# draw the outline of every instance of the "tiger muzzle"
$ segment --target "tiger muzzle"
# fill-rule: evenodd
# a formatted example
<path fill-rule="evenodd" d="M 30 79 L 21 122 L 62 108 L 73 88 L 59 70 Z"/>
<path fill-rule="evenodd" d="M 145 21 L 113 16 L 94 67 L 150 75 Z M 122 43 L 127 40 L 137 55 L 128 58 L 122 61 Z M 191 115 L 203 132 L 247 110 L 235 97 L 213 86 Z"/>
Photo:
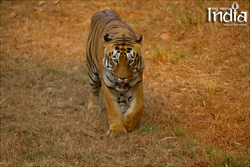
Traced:
<path fill-rule="evenodd" d="M 122 91 L 127 90 L 129 87 L 129 79 L 126 77 L 119 77 L 116 81 L 115 83 L 117 90 Z"/>
<path fill-rule="evenodd" d="M 117 90 L 121 91 L 125 90 L 129 88 L 129 83 L 127 82 L 128 83 L 124 82 L 117 82 L 115 83 L 116 87 Z"/>

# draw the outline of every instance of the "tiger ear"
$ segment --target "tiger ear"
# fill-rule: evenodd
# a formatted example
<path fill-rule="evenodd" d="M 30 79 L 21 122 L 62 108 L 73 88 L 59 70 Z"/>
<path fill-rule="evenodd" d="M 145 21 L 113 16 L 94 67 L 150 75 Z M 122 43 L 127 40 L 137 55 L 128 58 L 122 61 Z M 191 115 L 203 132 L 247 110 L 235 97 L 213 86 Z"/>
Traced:
<path fill-rule="evenodd" d="M 143 38 L 142 35 L 135 41 L 140 44 L 141 44 Z"/>
<path fill-rule="evenodd" d="M 104 38 L 105 42 L 108 42 L 112 40 L 111 36 L 110 38 L 109 35 L 110 34 L 106 34 L 105 36 L 104 34 Z"/>

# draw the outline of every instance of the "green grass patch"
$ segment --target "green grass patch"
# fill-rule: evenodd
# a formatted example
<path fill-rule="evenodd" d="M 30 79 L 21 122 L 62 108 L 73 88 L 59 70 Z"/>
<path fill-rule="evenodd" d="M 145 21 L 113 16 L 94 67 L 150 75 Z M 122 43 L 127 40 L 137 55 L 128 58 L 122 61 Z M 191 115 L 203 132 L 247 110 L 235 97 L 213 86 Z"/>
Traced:
<path fill-rule="evenodd" d="M 47 65 L 47 63 L 44 64 L 44 69 L 45 73 L 50 74 L 51 73 L 55 73 L 55 71 L 54 67 Z"/>
<path fill-rule="evenodd" d="M 195 154 L 195 150 L 191 149 L 188 149 L 181 151 L 179 157 L 181 160 L 183 157 L 190 156 L 191 156 Z"/>
<path fill-rule="evenodd" d="M 146 124 L 143 130 L 142 129 L 141 135 L 146 134 L 144 133 L 148 134 L 152 132 L 153 130 L 157 130 L 158 129 L 158 125 L 157 124 L 149 125 L 151 124 Z"/>
<path fill-rule="evenodd" d="M 161 47 L 157 47 L 154 52 L 154 55 L 153 60 L 156 62 L 165 62 L 167 60 L 167 56 L 163 49 Z"/>
<path fill-rule="evenodd" d="M 180 136 L 185 136 L 187 134 L 187 130 L 183 127 L 176 127 L 178 128 L 174 128 L 169 131 L 165 132 L 168 134 L 166 135 Z"/>
<path fill-rule="evenodd" d="M 23 159 L 25 157 L 30 161 L 35 162 L 38 158 L 45 157 L 55 157 L 57 153 L 57 151 L 52 149 L 46 150 L 42 150 L 38 149 L 38 150 L 31 151 L 29 152 L 24 156 L 20 155 L 19 158 Z"/>
<path fill-rule="evenodd" d="M 32 161 L 33 161 L 37 160 L 35 159 L 41 156 L 43 156 L 47 154 L 46 152 L 39 150 L 40 151 L 30 152 L 27 154 L 27 158 Z"/>
<path fill-rule="evenodd" d="M 84 5 L 85 8 L 92 8 L 92 6 L 91 2 L 87 1 Z"/>
<path fill-rule="evenodd" d="M 249 166 L 250 164 L 250 158 L 249 156 L 243 157 L 230 156 L 223 153 L 224 154 L 218 155 L 214 155 L 213 159 L 215 159 L 216 163 L 216 165 L 221 166 L 239 167 Z"/>
<path fill-rule="evenodd" d="M 200 18 L 196 15 L 192 13 L 188 12 L 183 14 L 180 16 L 180 23 L 183 24 L 195 24 L 199 22 L 200 19 L 201 21 L 201 18 Z"/>
<path fill-rule="evenodd" d="M 155 62 L 160 62 L 164 63 L 165 62 L 169 62 L 173 64 L 177 64 L 179 61 L 179 60 L 184 58 L 184 53 L 180 53 L 176 51 L 168 51 L 162 46 L 157 46 L 154 51 L 154 54 L 152 60 Z"/>
<path fill-rule="evenodd" d="M 181 148 L 183 148 L 179 151 L 179 155 L 178 158 L 180 159 L 184 159 L 186 157 L 192 157 L 196 155 L 197 154 L 201 153 L 203 152 L 198 149 L 199 147 L 197 142 L 192 140 L 188 140 L 184 139 L 181 144 Z"/>
<path fill-rule="evenodd" d="M 170 143 L 163 148 L 167 149 L 171 149 L 174 148 L 175 144 L 174 143 Z"/>
<path fill-rule="evenodd" d="M 171 5 L 166 5 L 166 6 L 165 10 L 169 13 L 172 13 L 176 11 L 176 7 L 170 6 Z"/>
<path fill-rule="evenodd" d="M 205 151 L 205 152 L 207 155 L 211 155 L 213 153 L 214 149 L 213 147 L 207 147 Z"/>
<path fill-rule="evenodd" d="M 89 76 L 85 74 L 83 76 L 83 80 L 82 84 L 86 84 L 88 82 L 89 78 Z"/>
<path fill-rule="evenodd" d="M 155 67 L 152 67 L 152 72 L 155 73 L 156 71 Z"/>
<path fill-rule="evenodd" d="M 199 97 L 198 93 L 194 92 L 193 96 L 193 100 L 195 100 Z"/>
<path fill-rule="evenodd" d="M 215 85 L 213 84 L 211 85 L 207 88 L 207 94 L 212 96 L 217 94 L 217 90 Z"/>
<path fill-rule="evenodd" d="M 240 116 L 239 115 L 236 119 L 236 120 L 241 121 L 245 121 L 246 119 L 244 117 Z"/>
<path fill-rule="evenodd" d="M 168 54 L 169 61 L 173 64 L 175 64 L 179 62 L 179 60 L 183 58 L 183 56 L 179 54 L 175 51 L 174 52 L 170 52 L 166 53 Z"/>
<path fill-rule="evenodd" d="M 180 122 L 180 119 L 178 117 L 174 117 L 173 120 L 175 122 Z"/>

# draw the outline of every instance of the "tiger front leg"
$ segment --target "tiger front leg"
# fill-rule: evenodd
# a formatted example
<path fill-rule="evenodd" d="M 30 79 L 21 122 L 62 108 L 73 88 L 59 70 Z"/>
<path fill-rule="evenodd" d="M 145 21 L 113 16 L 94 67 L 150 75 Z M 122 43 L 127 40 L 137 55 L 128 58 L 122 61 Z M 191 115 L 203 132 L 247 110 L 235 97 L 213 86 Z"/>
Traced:
<path fill-rule="evenodd" d="M 100 94 L 96 95 L 91 92 L 89 94 L 88 106 L 88 110 L 92 113 L 99 112 L 101 112 L 101 107 L 99 105 L 99 95 Z"/>
<path fill-rule="evenodd" d="M 131 102 L 131 104 L 127 111 L 127 112 L 124 118 L 123 123 L 127 130 L 127 131 L 131 131 L 139 124 L 143 110 L 143 86 L 142 82 L 141 82 L 137 84 L 134 89 L 134 96 L 133 94 L 134 99 Z"/>
<path fill-rule="evenodd" d="M 98 79 L 96 83 L 94 82 L 92 82 L 94 81 L 90 79 L 91 90 L 89 94 L 88 106 L 88 110 L 92 112 L 92 113 L 97 112 L 101 112 L 101 107 L 99 105 L 99 94 L 101 85 L 99 79 L 100 78 L 96 78 Z"/>
<path fill-rule="evenodd" d="M 109 137 L 115 136 L 120 133 L 127 133 L 126 129 L 123 124 L 122 121 L 122 116 L 120 110 L 120 104 L 114 99 L 116 99 L 115 92 L 114 90 L 110 89 L 103 83 L 103 91 L 105 98 L 105 103 L 108 115 L 109 123 L 110 126 L 108 132 L 107 130 L 107 135 L 111 136 Z"/>

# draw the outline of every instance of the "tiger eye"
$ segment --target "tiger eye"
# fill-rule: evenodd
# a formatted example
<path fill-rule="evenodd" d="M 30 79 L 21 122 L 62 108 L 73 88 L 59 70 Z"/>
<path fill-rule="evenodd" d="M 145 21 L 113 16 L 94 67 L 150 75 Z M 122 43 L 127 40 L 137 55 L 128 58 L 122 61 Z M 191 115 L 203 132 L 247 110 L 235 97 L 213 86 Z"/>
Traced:
<path fill-rule="evenodd" d="M 111 60 L 116 64 L 118 63 L 118 60 L 116 59 Z"/>

